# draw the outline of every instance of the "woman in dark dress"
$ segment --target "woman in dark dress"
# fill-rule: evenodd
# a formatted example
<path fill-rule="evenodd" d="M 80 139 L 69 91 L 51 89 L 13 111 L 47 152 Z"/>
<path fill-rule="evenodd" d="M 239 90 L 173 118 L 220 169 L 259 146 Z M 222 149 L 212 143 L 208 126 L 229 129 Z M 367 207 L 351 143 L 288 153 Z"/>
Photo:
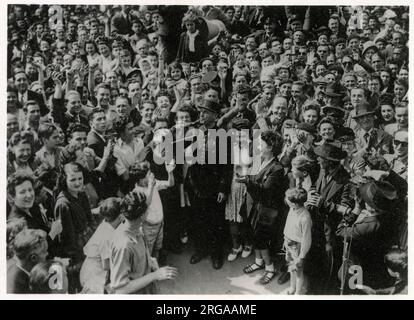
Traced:
<path fill-rule="evenodd" d="M 247 187 L 247 191 L 253 199 L 253 204 L 249 218 L 251 224 L 253 229 L 253 242 L 255 250 L 255 262 L 244 268 L 244 273 L 251 273 L 257 270 L 265 268 L 265 272 L 260 280 L 260 284 L 267 284 L 273 279 L 276 273 L 273 263 L 270 256 L 270 242 L 275 237 L 277 217 L 284 207 L 284 193 L 286 188 L 284 176 L 284 171 L 282 165 L 278 162 L 277 157 L 281 152 L 283 144 L 283 139 L 278 133 L 271 131 L 266 131 L 261 134 L 260 140 L 259 150 L 261 157 L 261 165 L 256 175 L 245 176 L 237 178 L 236 182 L 245 183 Z"/>
<path fill-rule="evenodd" d="M 60 192 L 56 200 L 55 211 L 55 216 L 61 220 L 63 228 L 60 241 L 60 257 L 66 258 L 70 258 L 70 269 L 68 270 L 69 288 L 70 293 L 80 292 L 81 288 L 79 282 L 79 271 L 84 258 L 83 248 L 93 233 L 95 224 L 90 208 L 87 196 L 84 190 L 84 177 L 82 168 L 78 163 L 70 162 L 64 166 L 63 174 L 60 178 L 59 185 Z"/>

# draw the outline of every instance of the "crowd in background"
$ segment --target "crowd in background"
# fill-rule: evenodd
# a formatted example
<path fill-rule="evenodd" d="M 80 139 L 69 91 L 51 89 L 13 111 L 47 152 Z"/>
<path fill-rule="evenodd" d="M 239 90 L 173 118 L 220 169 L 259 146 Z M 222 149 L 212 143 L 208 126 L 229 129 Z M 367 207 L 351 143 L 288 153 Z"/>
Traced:
<path fill-rule="evenodd" d="M 159 281 L 174 279 L 180 270 L 168 265 L 168 253 L 178 254 L 190 246 L 195 250 L 189 262 L 195 265 L 209 255 L 215 270 L 240 258 L 250 262 L 240 273 L 262 272 L 259 282 L 266 286 L 291 282 L 283 294 L 395 294 L 407 292 L 408 69 L 408 7 L 285 6 L 179 6 L 13 5 L 8 10 L 7 76 L 7 283 L 8 293 L 159 293 Z M 210 129 L 232 129 L 240 134 L 225 146 L 247 157 L 259 156 L 262 162 L 257 172 L 249 172 L 252 165 L 243 161 L 182 163 L 176 159 L 162 164 L 155 158 L 164 156 L 159 147 L 168 135 L 176 146 L 182 134 L 197 128 L 207 135 Z M 208 139 L 202 149 L 217 156 L 224 147 Z M 192 138 L 183 139 L 186 151 L 196 155 L 201 149 L 187 151 Z M 251 146 L 255 137 L 261 142 L 255 150 Z"/>

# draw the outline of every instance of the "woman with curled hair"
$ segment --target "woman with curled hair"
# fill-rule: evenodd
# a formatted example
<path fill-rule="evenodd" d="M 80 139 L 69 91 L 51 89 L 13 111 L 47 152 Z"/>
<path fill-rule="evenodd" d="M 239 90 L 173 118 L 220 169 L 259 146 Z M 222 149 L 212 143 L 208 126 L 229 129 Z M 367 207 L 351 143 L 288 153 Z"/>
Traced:
<path fill-rule="evenodd" d="M 270 243 L 275 237 L 277 219 L 284 207 L 284 193 L 286 188 L 285 184 L 284 169 L 277 159 L 282 150 L 283 144 L 283 138 L 277 133 L 269 130 L 262 133 L 260 139 L 259 151 L 261 157 L 260 166 L 256 172 L 251 172 L 251 175 L 236 178 L 237 182 L 246 184 L 247 190 L 253 201 L 253 205 L 250 211 L 249 218 L 253 231 L 253 243 L 255 250 L 255 262 L 243 268 L 245 273 L 251 273 L 257 270 L 266 269 L 260 280 L 260 284 L 267 284 L 274 278 L 276 271 L 270 256 Z"/>
<path fill-rule="evenodd" d="M 22 171 L 28 174 L 33 174 L 37 166 L 34 163 L 34 156 L 32 148 L 35 140 L 33 134 L 27 131 L 23 131 L 21 132 L 17 132 L 12 135 L 9 141 L 8 153 L 7 174 L 9 176 L 17 171 Z"/>
<path fill-rule="evenodd" d="M 83 168 L 78 163 L 70 162 L 64 166 L 63 171 L 59 180 L 59 188 L 60 192 L 57 197 L 54 214 L 56 218 L 61 220 L 62 226 L 62 233 L 60 239 L 59 251 L 59 256 L 65 258 L 70 258 L 70 266 L 73 273 L 69 277 L 69 292 L 79 292 L 81 288 L 79 282 L 79 270 L 84 257 L 83 248 L 92 235 L 95 223 L 90 208 L 89 202 L 85 192 Z"/>
<path fill-rule="evenodd" d="M 86 258 L 83 263 L 80 273 L 80 282 L 82 286 L 82 293 L 88 294 L 93 293 L 100 294 L 104 293 L 104 287 L 108 279 L 109 271 L 110 246 L 111 240 L 116 229 L 120 224 L 123 219 L 121 212 L 121 206 L 122 202 L 120 198 L 111 197 L 104 200 L 100 206 L 100 214 L 104 219 L 83 249 Z"/>

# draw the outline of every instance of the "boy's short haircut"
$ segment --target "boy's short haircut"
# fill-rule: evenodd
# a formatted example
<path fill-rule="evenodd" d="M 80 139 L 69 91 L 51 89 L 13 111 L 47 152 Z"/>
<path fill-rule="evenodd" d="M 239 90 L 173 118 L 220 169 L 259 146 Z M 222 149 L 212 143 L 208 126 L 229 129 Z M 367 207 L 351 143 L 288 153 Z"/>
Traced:
<path fill-rule="evenodd" d="M 86 126 L 82 124 L 78 123 L 72 123 L 67 130 L 67 136 L 71 138 L 72 138 L 74 132 L 85 132 L 87 135 L 89 131 L 89 128 Z"/>
<path fill-rule="evenodd" d="M 33 251 L 40 245 L 42 241 L 46 241 L 46 232 L 42 230 L 28 229 L 24 229 L 15 236 L 14 245 L 13 249 L 16 256 L 18 258 L 21 260 L 25 260 L 29 258 Z"/>
<path fill-rule="evenodd" d="M 152 100 L 146 99 L 148 100 L 144 100 L 141 104 L 140 109 L 142 109 L 144 105 L 145 104 L 149 104 L 153 105 L 154 108 L 156 108 L 156 103 Z"/>
<path fill-rule="evenodd" d="M 94 92 L 96 93 L 94 94 L 97 94 L 99 90 L 100 89 L 102 88 L 110 91 L 110 86 L 108 84 L 104 83 L 102 83 L 98 84 L 95 88 Z"/>
<path fill-rule="evenodd" d="M 92 122 L 94 118 L 95 114 L 100 113 L 104 113 L 105 115 L 105 110 L 101 108 L 94 108 L 89 115 L 89 121 Z"/>
<path fill-rule="evenodd" d="M 57 127 L 54 124 L 50 123 L 43 123 L 39 125 L 38 134 L 39 139 L 42 141 L 43 138 L 48 139 L 50 138 L 55 131 L 57 131 Z"/>
<path fill-rule="evenodd" d="M 106 220 L 104 221 L 110 222 L 114 221 L 120 214 L 120 199 L 115 197 L 111 197 L 106 199 L 105 199 L 100 206 L 100 215 Z"/>
<path fill-rule="evenodd" d="M 307 201 L 307 191 L 302 188 L 291 188 L 286 191 L 286 198 L 291 202 L 295 204 L 302 205 Z"/>

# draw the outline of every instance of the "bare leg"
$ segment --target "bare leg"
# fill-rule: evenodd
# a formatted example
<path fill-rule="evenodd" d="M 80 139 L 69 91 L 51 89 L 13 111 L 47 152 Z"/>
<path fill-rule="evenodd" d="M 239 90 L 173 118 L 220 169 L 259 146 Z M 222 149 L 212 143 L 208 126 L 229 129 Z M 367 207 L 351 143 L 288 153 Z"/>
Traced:
<path fill-rule="evenodd" d="M 268 266 L 269 266 L 273 265 L 272 261 L 271 261 L 269 249 L 264 249 L 266 250 L 260 250 L 261 255 L 264 261 L 265 261 L 265 265 Z"/>
<path fill-rule="evenodd" d="M 297 277 L 296 284 L 296 294 L 298 295 L 302 294 L 305 278 L 303 271 L 303 268 L 301 268 L 297 271 L 296 276 Z"/>
<path fill-rule="evenodd" d="M 289 293 L 291 294 L 295 294 L 296 290 L 296 289 L 297 283 L 296 285 L 297 279 L 297 275 L 296 271 L 290 271 L 290 286 Z"/>

